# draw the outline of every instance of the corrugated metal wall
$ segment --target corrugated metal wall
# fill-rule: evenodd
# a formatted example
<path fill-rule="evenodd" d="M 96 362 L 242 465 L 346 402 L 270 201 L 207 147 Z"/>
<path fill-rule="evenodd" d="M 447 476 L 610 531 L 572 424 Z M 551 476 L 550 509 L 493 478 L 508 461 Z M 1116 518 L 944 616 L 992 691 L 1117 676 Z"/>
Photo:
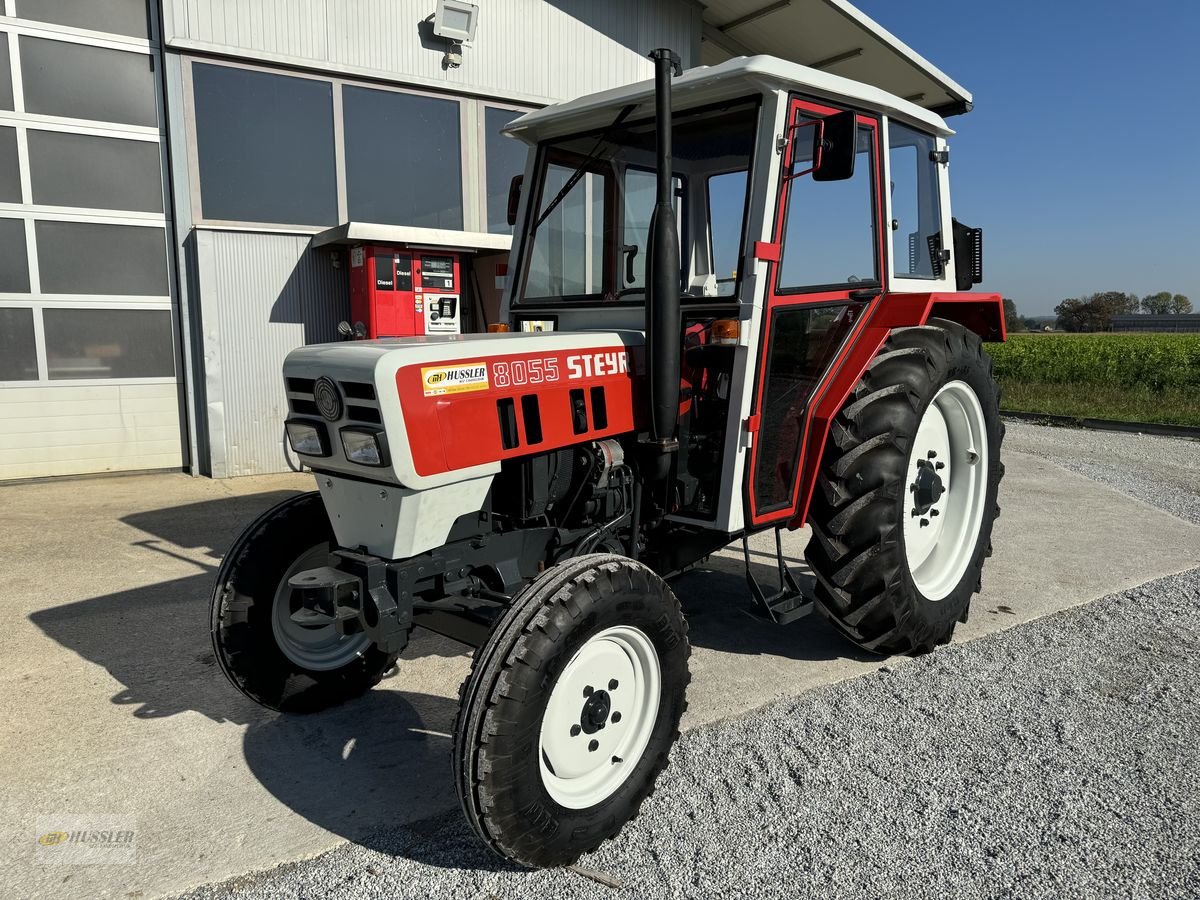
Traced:
<path fill-rule="evenodd" d="M 442 43 L 423 38 L 418 25 L 436 8 L 432 0 L 164 0 L 164 43 L 173 51 L 230 55 L 270 65 L 295 66 L 519 102 L 553 102 L 651 77 L 653 68 L 644 54 L 661 45 L 678 49 L 686 66 L 698 64 L 702 8 L 689 0 L 482 0 L 478 33 L 460 69 L 442 69 Z M 296 346 L 336 339 L 336 322 L 349 317 L 345 271 L 331 268 L 329 254 L 309 249 L 309 236 L 224 230 L 191 226 L 188 199 L 191 187 L 181 167 L 175 179 L 176 200 L 180 208 L 189 311 L 200 357 L 197 407 L 200 471 L 218 477 L 287 471 L 283 426 L 286 410 L 280 372 L 284 356 Z M 173 141 L 181 160 L 193 151 L 178 132 Z M 186 105 L 179 86 L 169 100 L 178 116 Z"/>
<path fill-rule="evenodd" d="M 196 229 L 195 259 L 203 301 L 202 320 L 206 406 L 212 477 L 221 477 L 285 471 L 289 468 L 285 454 L 283 425 L 287 411 L 281 376 L 283 357 L 297 346 L 335 340 L 338 321 L 349 318 L 348 285 L 345 270 L 332 268 L 329 253 L 309 250 L 309 236 L 219 231 Z"/>
<path fill-rule="evenodd" d="M 561 100 L 649 77 L 652 71 L 645 54 L 656 47 L 669 46 L 681 53 L 685 66 L 698 65 L 702 8 L 686 0 L 491 0 L 482 3 L 476 39 L 464 52 L 462 68 L 443 70 L 441 41 L 423 39 L 421 22 L 435 10 L 431 0 L 164 0 L 164 34 L 167 46 L 232 54 L 319 67 L 518 100 Z"/>

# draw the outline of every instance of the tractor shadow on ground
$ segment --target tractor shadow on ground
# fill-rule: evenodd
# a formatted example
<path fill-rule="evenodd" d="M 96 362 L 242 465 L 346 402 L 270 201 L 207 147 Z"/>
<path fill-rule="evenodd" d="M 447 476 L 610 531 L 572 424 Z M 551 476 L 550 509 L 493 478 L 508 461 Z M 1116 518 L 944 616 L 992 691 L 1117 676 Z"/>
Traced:
<path fill-rule="evenodd" d="M 700 566 L 672 579 L 671 586 L 679 598 L 688 623 L 690 641 L 695 646 L 723 652 L 756 656 L 776 656 L 797 660 L 823 661 L 837 659 L 849 659 L 865 662 L 882 658 L 853 645 L 837 632 L 817 610 L 785 626 L 768 620 L 752 601 L 740 547 L 723 550 Z M 771 593 L 779 584 L 774 555 L 751 549 L 752 572 L 765 593 Z M 785 561 L 805 595 L 811 597 L 815 580 L 804 560 L 785 556 Z"/>

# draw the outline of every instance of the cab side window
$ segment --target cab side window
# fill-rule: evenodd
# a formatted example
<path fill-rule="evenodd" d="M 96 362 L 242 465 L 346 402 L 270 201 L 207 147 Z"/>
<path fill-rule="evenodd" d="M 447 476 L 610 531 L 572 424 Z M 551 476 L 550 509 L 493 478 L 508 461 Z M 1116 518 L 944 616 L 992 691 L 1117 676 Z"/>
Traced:
<path fill-rule="evenodd" d="M 900 278 L 931 279 L 940 278 L 944 270 L 941 258 L 942 236 L 938 162 L 932 157 L 937 147 L 934 137 L 894 122 L 888 123 L 891 208 L 890 226 L 895 276 Z"/>

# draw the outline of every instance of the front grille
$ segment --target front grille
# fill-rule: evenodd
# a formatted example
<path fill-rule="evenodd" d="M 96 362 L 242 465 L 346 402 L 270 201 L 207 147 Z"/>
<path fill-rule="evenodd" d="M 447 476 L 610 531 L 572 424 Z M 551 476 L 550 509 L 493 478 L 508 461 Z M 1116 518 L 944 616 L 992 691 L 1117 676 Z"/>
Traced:
<path fill-rule="evenodd" d="M 337 385 L 345 401 L 344 410 L 339 419 L 346 424 L 357 423 L 380 425 L 382 420 L 374 386 L 368 382 L 338 381 Z M 289 411 L 292 415 L 314 417 L 321 415 L 314 393 L 317 379 L 293 377 L 287 377 L 285 381 Z"/>

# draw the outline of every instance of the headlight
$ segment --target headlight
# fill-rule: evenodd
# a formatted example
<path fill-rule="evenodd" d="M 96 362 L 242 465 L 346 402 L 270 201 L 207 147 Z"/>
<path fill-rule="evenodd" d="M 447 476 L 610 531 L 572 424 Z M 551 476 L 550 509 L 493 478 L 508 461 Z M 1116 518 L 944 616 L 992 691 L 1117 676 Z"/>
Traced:
<path fill-rule="evenodd" d="M 302 421 L 286 421 L 285 427 L 289 443 L 293 451 L 298 454 L 322 457 L 330 455 L 325 429 L 322 424 Z"/>
<path fill-rule="evenodd" d="M 340 433 L 342 443 L 345 454 L 349 461 L 368 466 L 383 466 L 387 464 L 387 454 L 383 433 L 378 431 L 343 429 Z"/>

